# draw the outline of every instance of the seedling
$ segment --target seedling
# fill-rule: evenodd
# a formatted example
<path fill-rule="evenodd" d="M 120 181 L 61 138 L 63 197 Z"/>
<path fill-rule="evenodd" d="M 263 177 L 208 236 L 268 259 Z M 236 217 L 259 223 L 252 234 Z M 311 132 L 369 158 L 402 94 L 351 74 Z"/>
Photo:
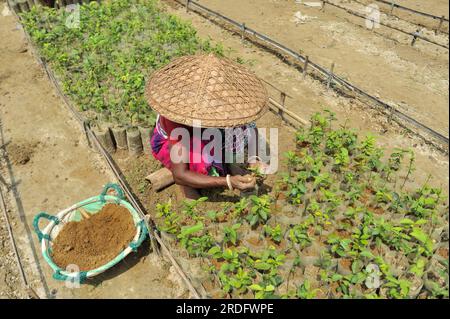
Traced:
<path fill-rule="evenodd" d="M 197 211 L 197 207 L 200 203 L 204 202 L 209 198 L 205 197 L 202 197 L 196 200 L 187 200 L 183 201 L 183 204 L 184 208 L 182 212 L 184 215 L 188 216 L 194 220 L 198 221 L 203 219 L 205 217 Z"/>
<path fill-rule="evenodd" d="M 181 231 L 178 237 L 180 240 L 180 244 L 187 250 L 190 255 L 202 256 L 206 254 L 209 250 L 213 244 L 213 240 L 210 236 L 206 234 L 195 236 L 194 235 L 202 232 L 204 228 L 203 223 L 199 222 L 195 225 L 191 226 L 186 226 L 181 228 Z"/>
<path fill-rule="evenodd" d="M 298 288 L 297 293 L 297 297 L 301 299 L 314 299 L 316 296 L 319 289 L 312 289 L 310 282 L 307 280 L 305 280 Z"/>
<path fill-rule="evenodd" d="M 282 236 L 282 233 L 281 226 L 278 224 L 274 227 L 273 228 L 268 225 L 264 225 L 264 235 L 270 237 L 274 242 L 279 243 L 281 242 L 283 234 Z"/>
<path fill-rule="evenodd" d="M 254 195 L 253 194 L 250 198 L 252 206 L 248 215 L 247 220 L 252 227 L 256 225 L 261 222 L 266 222 L 270 214 L 270 199 L 268 195 L 263 195 L 259 197 Z"/>
<path fill-rule="evenodd" d="M 300 248 L 304 248 L 310 245 L 312 241 L 307 232 L 309 225 L 303 224 L 301 225 L 296 225 L 292 227 L 289 231 L 289 238 L 292 243 L 300 244 Z"/>
<path fill-rule="evenodd" d="M 224 227 L 224 235 L 223 244 L 225 245 L 228 243 L 232 243 L 230 244 L 236 245 L 238 237 L 237 231 L 241 225 L 242 224 L 238 223 L 231 226 L 228 226 Z"/>
<path fill-rule="evenodd" d="M 252 284 L 249 288 L 253 291 L 255 292 L 255 298 L 258 299 L 265 299 L 273 297 L 275 289 L 275 286 L 270 284 L 268 285 Z"/>
<path fill-rule="evenodd" d="M 168 203 L 162 204 L 157 204 L 156 207 L 156 212 L 158 217 L 163 217 L 164 219 L 164 226 L 161 227 L 161 230 L 167 232 L 167 233 L 176 234 L 180 229 L 179 220 L 180 218 L 176 212 L 172 211 L 172 206 L 170 200 Z"/>

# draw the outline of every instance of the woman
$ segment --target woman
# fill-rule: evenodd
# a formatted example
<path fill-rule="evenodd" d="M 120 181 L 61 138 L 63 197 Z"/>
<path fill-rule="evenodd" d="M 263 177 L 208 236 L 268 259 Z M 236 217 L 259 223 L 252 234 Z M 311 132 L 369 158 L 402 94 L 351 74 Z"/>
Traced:
<path fill-rule="evenodd" d="M 253 122 L 267 110 L 267 93 L 261 82 L 252 74 L 242 67 L 226 59 L 221 59 L 211 54 L 180 57 L 154 74 L 146 87 L 146 96 L 153 109 L 159 113 L 151 142 L 153 156 L 172 172 L 175 183 L 179 185 L 187 198 L 194 199 L 199 197 L 198 189 L 223 187 L 231 189 L 248 190 L 255 187 L 256 179 L 236 166 L 225 164 L 226 155 L 242 153 L 250 136 L 257 137 L 257 131 Z M 207 149 L 217 136 L 221 139 L 219 148 Z M 235 135 L 225 133 L 225 128 L 238 128 Z M 217 128 L 209 131 L 212 135 L 204 140 L 205 128 Z M 262 163 L 253 161 L 252 166 L 258 166 Z M 201 128 L 195 124 L 201 124 Z"/>

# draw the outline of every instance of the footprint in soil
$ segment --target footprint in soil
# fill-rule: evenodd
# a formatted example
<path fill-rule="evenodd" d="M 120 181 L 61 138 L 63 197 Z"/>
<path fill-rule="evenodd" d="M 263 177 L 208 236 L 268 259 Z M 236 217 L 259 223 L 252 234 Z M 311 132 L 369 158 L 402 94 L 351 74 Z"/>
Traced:
<path fill-rule="evenodd" d="M 13 164 L 18 165 L 24 165 L 28 163 L 31 159 L 34 152 L 34 150 L 37 145 L 37 143 L 28 142 L 25 142 L 21 143 L 12 143 L 8 145 L 7 146 L 7 153 L 9 157 Z"/>

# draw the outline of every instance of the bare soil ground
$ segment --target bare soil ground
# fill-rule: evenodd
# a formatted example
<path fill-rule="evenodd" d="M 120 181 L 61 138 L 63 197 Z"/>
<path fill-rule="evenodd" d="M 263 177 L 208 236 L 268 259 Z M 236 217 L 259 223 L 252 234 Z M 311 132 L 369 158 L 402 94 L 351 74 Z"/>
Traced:
<path fill-rule="evenodd" d="M 246 64 L 250 68 L 261 78 L 290 95 L 286 100 L 287 107 L 306 120 L 314 113 L 328 109 L 336 113 L 339 123 L 344 124 L 361 132 L 361 134 L 372 133 L 376 136 L 379 144 L 389 152 L 396 148 L 413 148 L 416 154 L 416 163 L 415 182 L 418 186 L 425 181 L 430 173 L 433 177 L 432 182 L 448 190 L 448 179 L 449 166 L 447 156 L 426 145 L 423 141 L 409 134 L 393 122 L 389 123 L 385 116 L 367 106 L 358 100 L 341 96 L 330 90 L 326 89 L 324 85 L 309 77 L 304 78 L 298 70 L 285 63 L 273 54 L 263 50 L 247 41 L 242 42 L 239 34 L 233 34 L 192 11 L 186 13 L 185 8 L 172 0 L 162 2 L 167 4 L 167 10 L 191 22 L 198 32 L 199 36 L 206 38 L 211 38 L 213 42 L 221 42 L 232 58 L 242 58 Z M 242 6 L 251 5 L 254 1 L 239 2 L 232 0 L 225 2 L 214 2 L 225 8 L 211 7 L 226 14 L 226 10 L 233 10 L 240 14 L 249 14 Z M 270 94 L 275 98 L 280 94 L 277 90 L 267 86 Z M 270 29 L 270 25 L 275 23 L 265 18 L 260 20 Z M 274 14 L 275 8 L 271 6 L 267 14 L 272 14 L 280 20 L 279 15 Z M 258 6 L 261 10 L 274 2 L 264 1 L 265 6 Z M 441 113 L 442 122 L 448 121 Z M 448 124 L 443 126 L 448 132 Z M 230 17 L 239 20 L 237 16 Z M 323 54 L 329 52 L 324 49 Z M 353 68 L 357 70 L 357 63 Z M 319 31 L 314 31 L 311 36 Z"/>
<path fill-rule="evenodd" d="M 308 7 L 293 0 L 259 0 L 239 1 L 201 0 L 199 2 L 237 21 L 245 22 L 247 26 L 255 29 L 300 52 L 321 65 L 328 68 L 335 62 L 335 72 L 352 83 L 398 108 L 448 137 L 448 111 L 449 95 L 448 50 L 420 41 L 413 47 L 410 46 L 411 38 L 397 31 L 382 27 L 373 31 L 366 29 L 364 20 L 351 15 L 340 9 L 327 5 L 324 12 L 317 8 Z M 349 0 L 333 0 L 333 2 L 356 11 L 365 16 L 365 6 Z M 437 41 L 448 44 L 448 35 L 440 35 Z M 297 22 L 295 15 L 299 13 L 305 17 L 305 21 Z M 401 28 L 414 33 L 415 27 L 401 25 Z M 393 20 L 382 14 L 381 21 Z M 435 37 L 433 32 L 429 32 L 428 37 Z M 395 25 L 395 21 L 388 22 Z"/>
<path fill-rule="evenodd" d="M 23 33 L 14 17 L 0 15 L 0 101 L 1 144 L 6 143 L 5 152 L 1 149 L 0 172 L 3 180 L 13 188 L 7 193 L 5 186 L 1 185 L 7 200 L 8 211 L 25 270 L 31 285 L 41 297 L 60 298 L 165 298 L 188 297 L 188 293 L 170 265 L 150 252 L 149 244 L 144 244 L 136 254 L 132 254 L 114 268 L 77 289 L 66 288 L 64 282 L 59 282 L 52 279 L 52 272 L 41 256 L 39 243 L 32 229 L 32 220 L 35 214 L 43 210 L 53 214 L 81 200 L 98 194 L 106 182 L 115 180 L 105 167 L 99 156 L 90 149 L 85 141 L 84 135 L 78 124 L 70 116 L 62 101 L 56 95 L 54 89 L 41 68 L 29 51 Z M 26 297 L 22 288 L 18 271 L 11 248 L 3 213 L 0 213 L 0 298 L 22 298 Z M 5 3 L 0 0 L 0 11 Z"/>

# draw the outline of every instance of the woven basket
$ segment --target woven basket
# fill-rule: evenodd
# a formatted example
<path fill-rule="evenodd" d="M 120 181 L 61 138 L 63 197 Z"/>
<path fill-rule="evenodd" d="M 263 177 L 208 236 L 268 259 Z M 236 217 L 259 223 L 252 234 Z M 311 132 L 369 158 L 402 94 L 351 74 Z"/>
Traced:
<path fill-rule="evenodd" d="M 100 195 L 89 198 L 71 206 L 55 215 L 50 215 L 44 212 L 37 214 L 33 221 L 33 226 L 41 245 L 41 251 L 45 260 L 54 271 L 53 278 L 57 280 L 67 281 L 68 280 L 83 283 L 85 279 L 93 277 L 102 273 L 115 265 L 140 246 L 148 236 L 148 232 L 144 221 L 130 203 L 126 202 L 122 189 L 116 184 L 107 184 Z M 132 217 L 136 228 L 136 233 L 131 243 L 113 259 L 103 265 L 91 270 L 74 272 L 63 269 L 56 265 L 51 256 L 51 253 L 53 244 L 52 239 L 56 237 L 61 230 L 65 223 L 72 221 L 80 221 L 82 218 L 79 208 L 81 207 L 86 211 L 92 214 L 98 213 L 106 203 L 112 203 L 123 206 L 128 210 Z M 46 219 L 51 222 L 41 231 L 39 227 L 39 220 Z M 107 195 L 108 189 L 113 189 L 117 191 L 117 196 Z"/>
<path fill-rule="evenodd" d="M 268 94 L 262 82 L 250 71 L 226 58 L 219 58 L 212 54 L 179 57 L 153 74 L 146 87 L 146 97 L 149 104 L 156 112 L 174 122 L 192 126 L 194 120 L 201 120 L 201 127 L 215 127 L 220 128 L 240 126 L 252 122 L 264 114 L 268 107 Z"/>

